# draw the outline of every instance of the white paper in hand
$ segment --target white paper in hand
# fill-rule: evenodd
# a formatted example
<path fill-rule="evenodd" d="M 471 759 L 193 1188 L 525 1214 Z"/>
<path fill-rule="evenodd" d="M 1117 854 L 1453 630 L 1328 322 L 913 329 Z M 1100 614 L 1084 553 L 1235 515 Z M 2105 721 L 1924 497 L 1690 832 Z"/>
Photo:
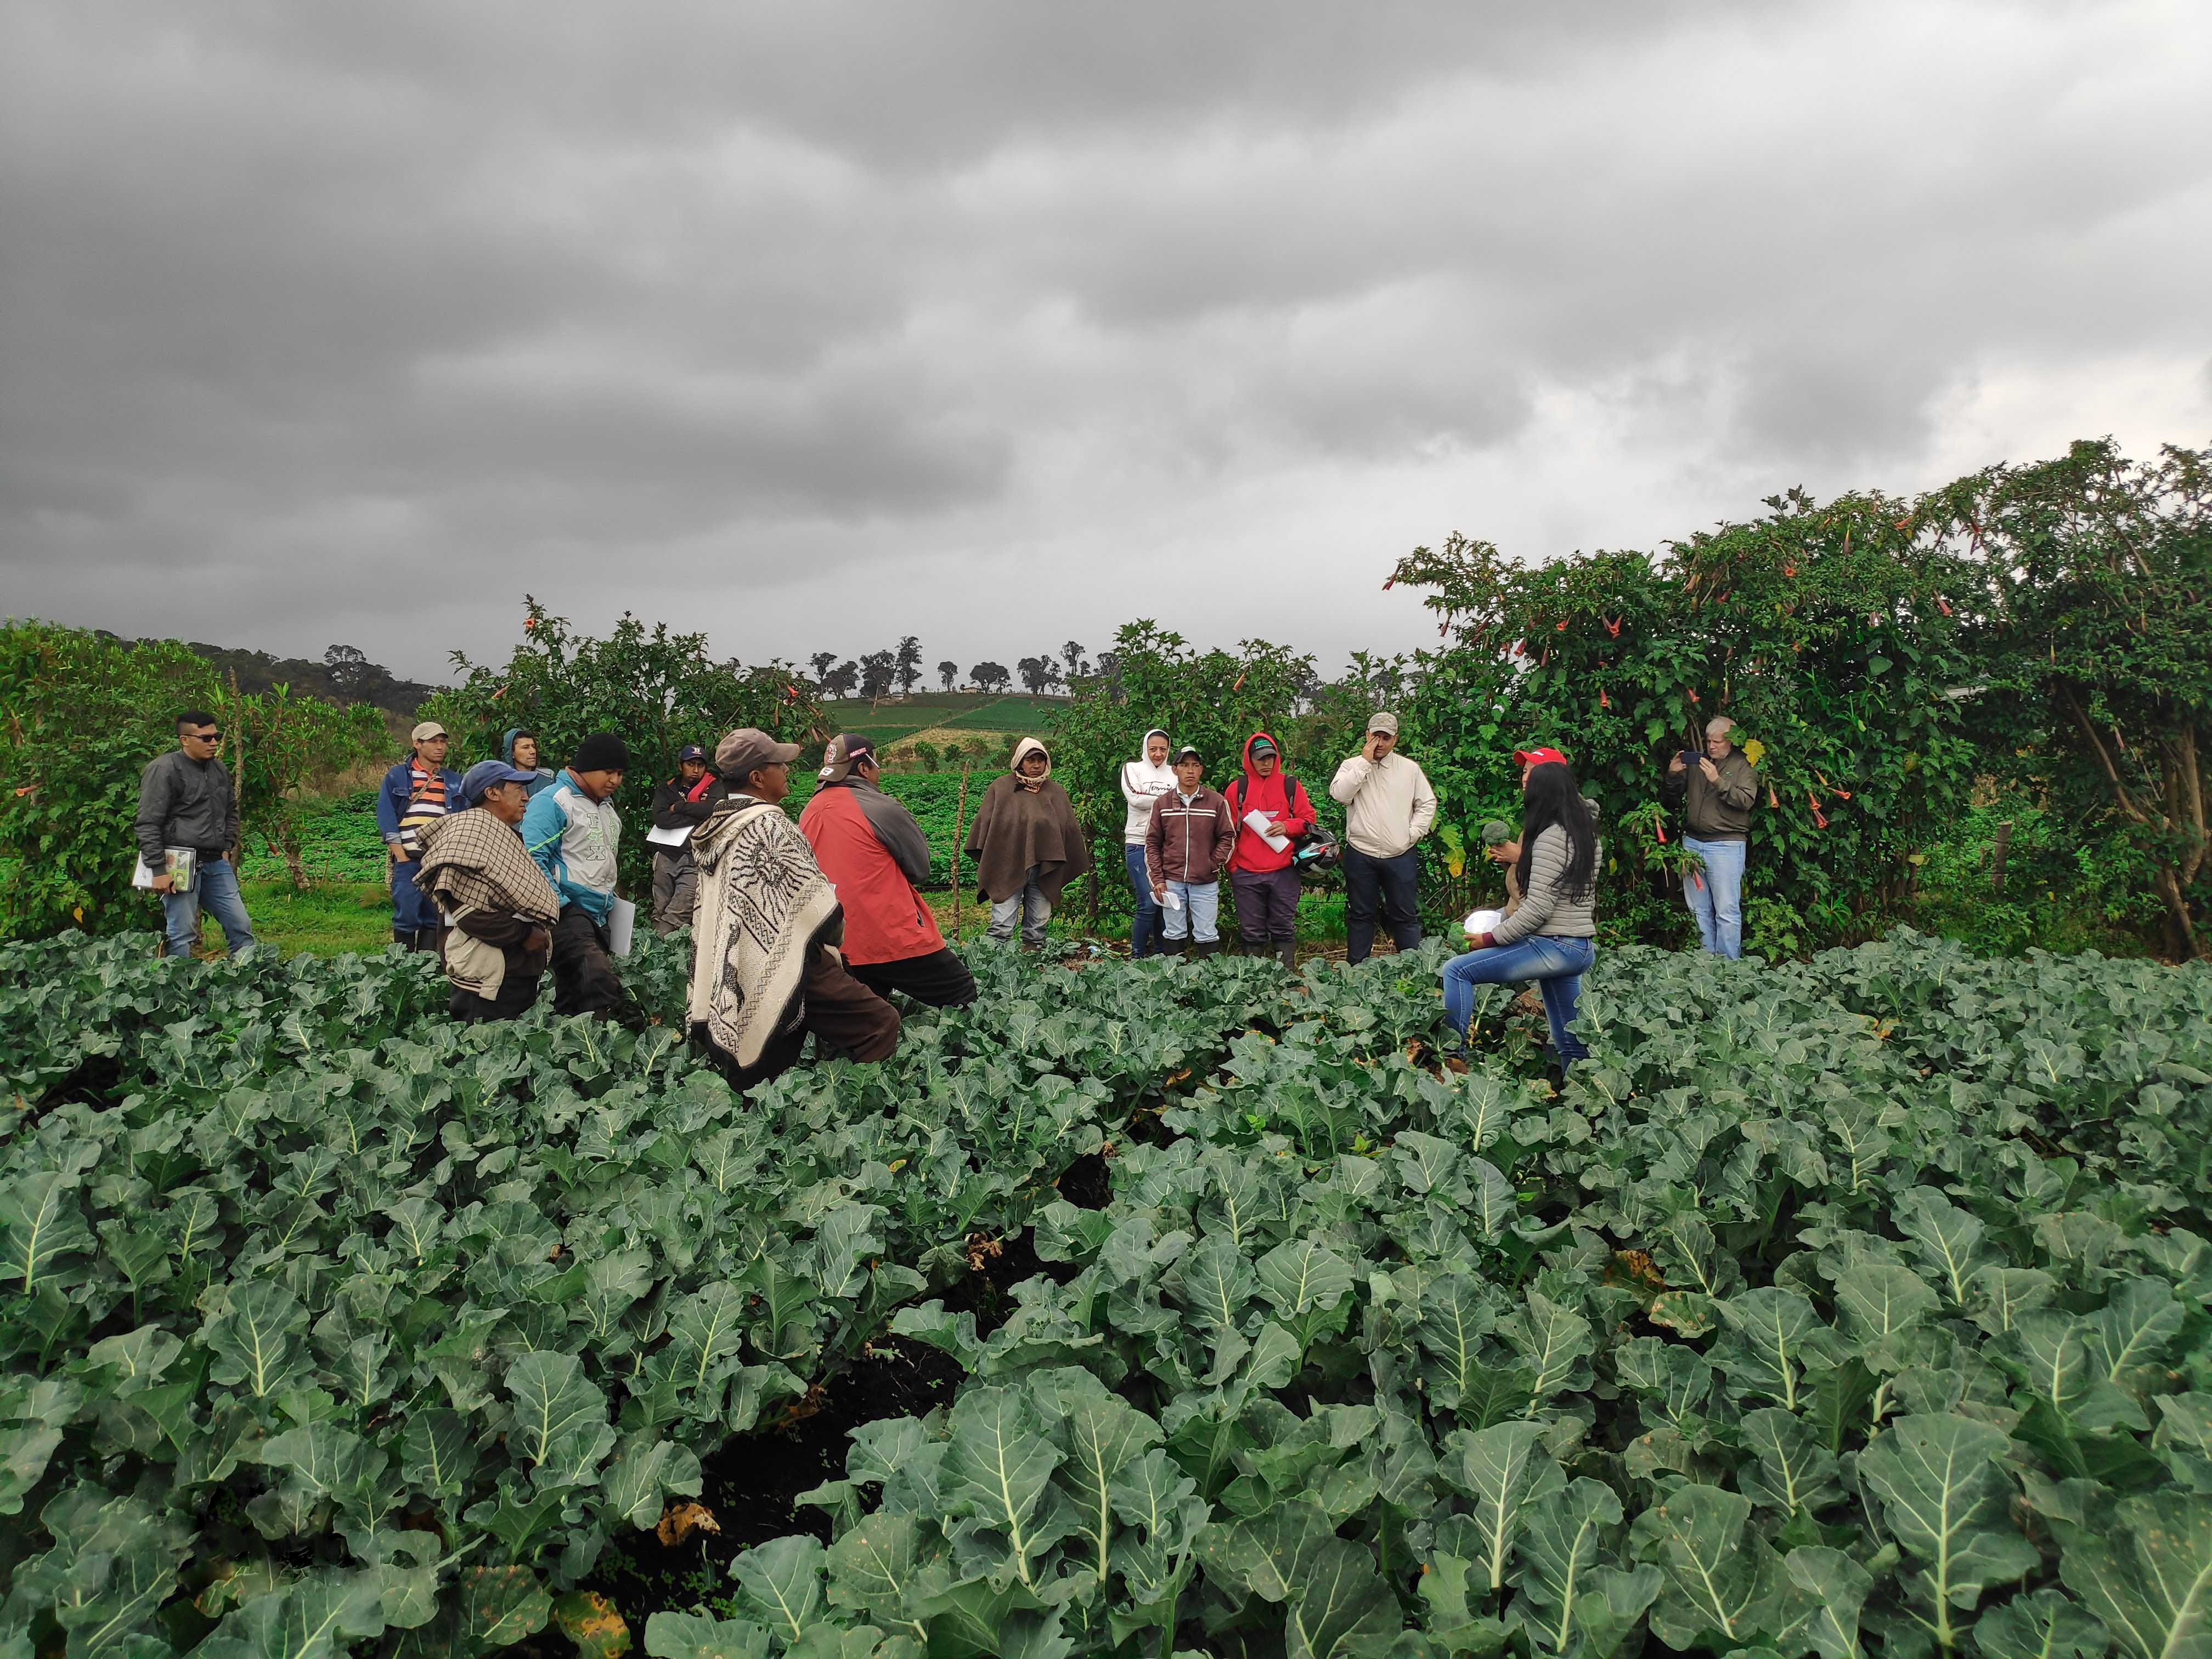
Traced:
<path fill-rule="evenodd" d="M 664 830 L 657 827 L 649 830 L 645 838 L 648 843 L 674 849 L 684 847 L 697 826 L 686 823 L 672 830 Z"/>
<path fill-rule="evenodd" d="M 1259 836 L 1271 850 L 1279 852 L 1291 845 L 1288 837 L 1273 833 L 1270 828 L 1272 819 L 1270 815 L 1258 809 L 1253 809 L 1245 815 L 1243 822 L 1247 829 Z"/>
<path fill-rule="evenodd" d="M 1495 908 L 1477 908 L 1467 917 L 1463 925 L 1465 932 L 1470 934 L 1480 934 L 1494 931 L 1504 921 L 1504 911 Z"/>
<path fill-rule="evenodd" d="M 617 897 L 612 900 L 609 920 L 610 951 L 616 957 L 625 957 L 631 952 L 636 911 L 634 904 Z"/>

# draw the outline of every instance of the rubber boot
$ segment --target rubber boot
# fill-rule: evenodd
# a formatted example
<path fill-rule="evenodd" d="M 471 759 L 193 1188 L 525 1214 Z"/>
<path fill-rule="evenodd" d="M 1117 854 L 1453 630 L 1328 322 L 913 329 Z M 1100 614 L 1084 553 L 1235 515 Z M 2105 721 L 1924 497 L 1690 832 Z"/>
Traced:
<path fill-rule="evenodd" d="M 1187 939 L 1162 938 L 1157 947 L 1158 954 L 1170 957 L 1180 957 L 1184 953 Z"/>
<path fill-rule="evenodd" d="M 1296 973 L 1296 947 L 1294 941 L 1280 944 L 1276 951 L 1282 966 L 1288 972 Z"/>
<path fill-rule="evenodd" d="M 1194 954 L 1200 959 L 1210 958 L 1217 954 L 1220 949 L 1220 942 L 1218 940 L 1196 943 Z"/>

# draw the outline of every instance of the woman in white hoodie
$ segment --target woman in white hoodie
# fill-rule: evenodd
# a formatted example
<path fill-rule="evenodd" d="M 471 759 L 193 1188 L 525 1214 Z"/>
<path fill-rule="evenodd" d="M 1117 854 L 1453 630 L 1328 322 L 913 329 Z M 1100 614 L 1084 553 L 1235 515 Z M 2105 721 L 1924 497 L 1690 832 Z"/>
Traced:
<path fill-rule="evenodd" d="M 1135 902 L 1130 949 L 1133 959 L 1150 955 L 1158 949 L 1164 925 L 1161 908 L 1153 896 L 1146 862 L 1146 842 L 1155 801 L 1176 786 L 1176 774 L 1168 763 L 1170 742 L 1166 732 L 1155 727 L 1143 734 L 1139 758 L 1121 764 L 1119 782 L 1126 803 L 1125 845 L 1127 868 Z"/>

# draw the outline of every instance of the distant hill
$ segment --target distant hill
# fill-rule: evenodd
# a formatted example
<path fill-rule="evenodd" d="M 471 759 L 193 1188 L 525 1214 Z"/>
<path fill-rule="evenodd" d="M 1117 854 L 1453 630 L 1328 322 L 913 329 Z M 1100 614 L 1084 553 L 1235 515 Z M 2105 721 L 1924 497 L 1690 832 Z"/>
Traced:
<path fill-rule="evenodd" d="M 437 687 L 398 678 L 353 647 L 332 646 L 320 660 L 276 658 L 264 652 L 222 647 L 202 641 L 187 641 L 188 648 L 215 665 L 220 673 L 236 675 L 240 691 L 250 694 L 265 692 L 278 684 L 340 704 L 368 703 L 408 721 Z M 106 630 L 98 630 L 104 637 L 134 642 Z"/>

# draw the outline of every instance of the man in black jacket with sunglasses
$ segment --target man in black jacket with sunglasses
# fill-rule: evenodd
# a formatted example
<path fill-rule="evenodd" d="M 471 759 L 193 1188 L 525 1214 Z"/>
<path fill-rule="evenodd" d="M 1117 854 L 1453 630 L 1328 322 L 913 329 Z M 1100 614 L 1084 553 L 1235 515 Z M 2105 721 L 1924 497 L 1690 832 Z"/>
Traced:
<path fill-rule="evenodd" d="M 191 709 L 177 718 L 179 748 L 155 757 L 143 770 L 134 829 L 138 853 L 153 875 L 152 889 L 163 898 L 167 955 L 188 958 L 198 941 L 202 907 L 214 914 L 223 930 L 227 947 L 234 953 L 255 941 L 240 891 L 233 856 L 240 840 L 240 824 L 230 776 L 218 757 L 223 735 L 213 714 Z M 173 872 L 172 851 L 191 854 Z"/>

